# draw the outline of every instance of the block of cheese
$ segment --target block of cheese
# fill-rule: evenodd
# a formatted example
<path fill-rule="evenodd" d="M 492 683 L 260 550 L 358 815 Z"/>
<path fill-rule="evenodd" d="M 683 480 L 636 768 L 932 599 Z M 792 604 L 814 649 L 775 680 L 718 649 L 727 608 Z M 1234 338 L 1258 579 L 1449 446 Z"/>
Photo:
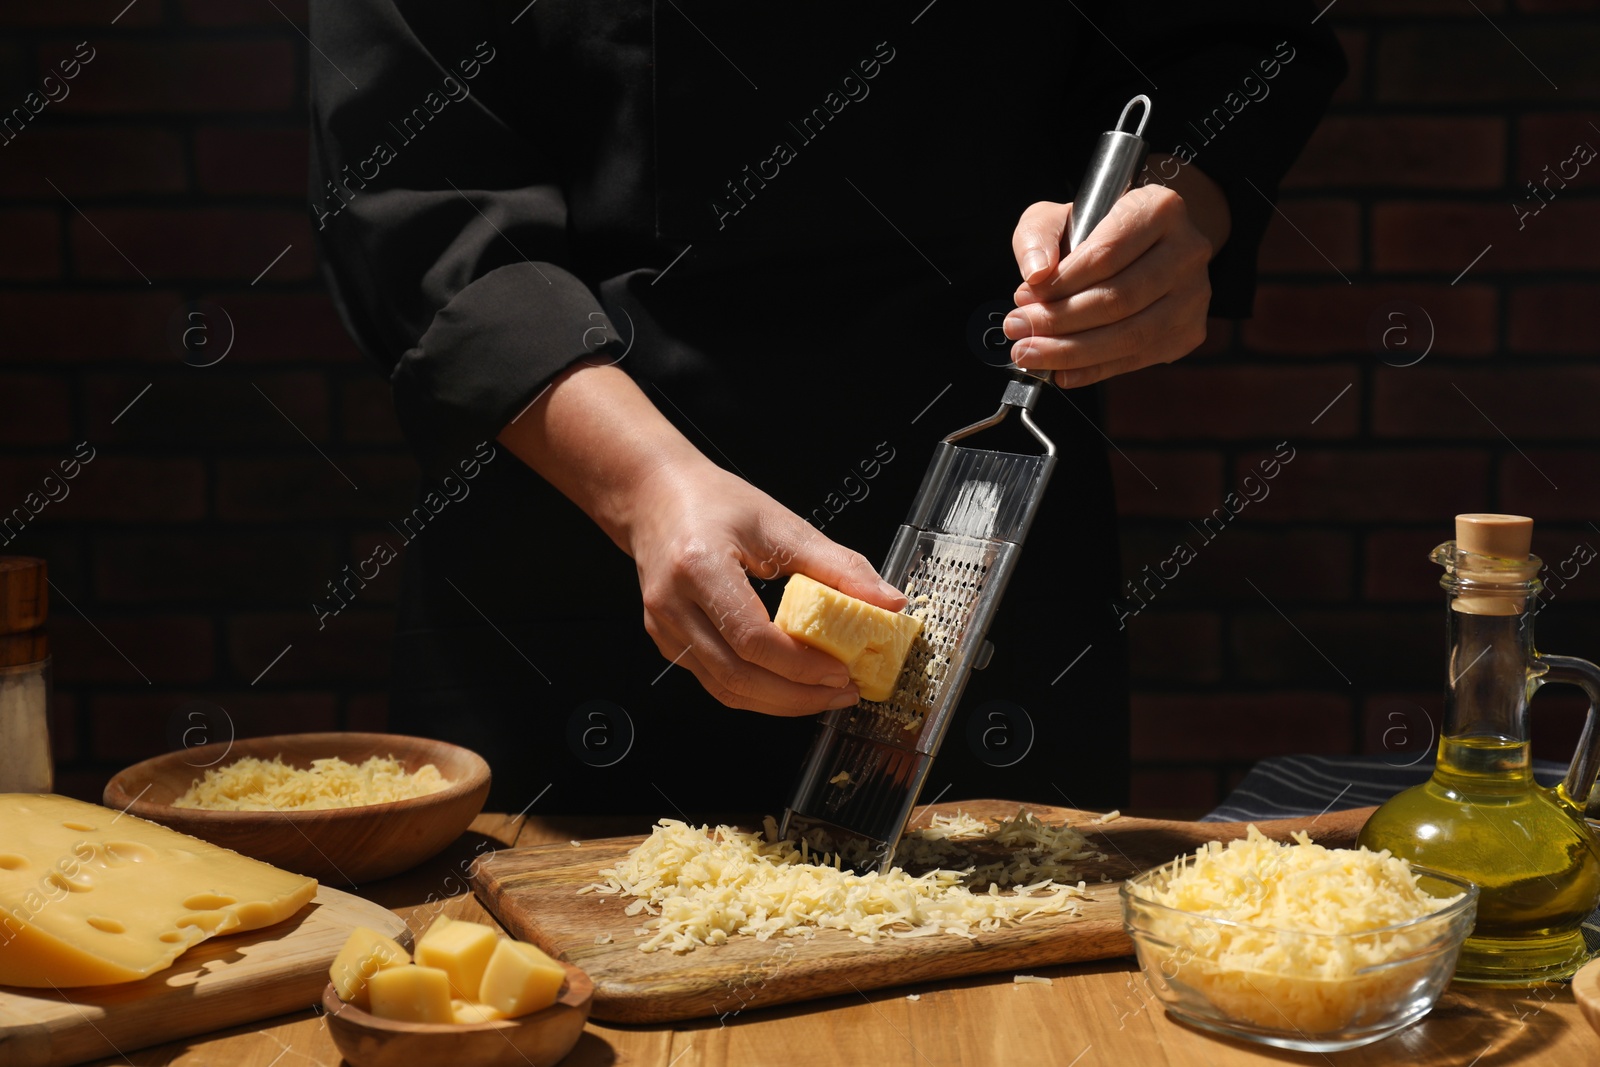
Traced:
<path fill-rule="evenodd" d="M 504 1014 L 492 1007 L 479 1003 L 456 998 L 451 1000 L 454 1020 L 457 1024 L 479 1024 L 505 1019 Z"/>
<path fill-rule="evenodd" d="M 353 931 L 330 968 L 330 979 L 341 999 L 364 1009 L 369 1007 L 367 984 L 378 971 L 411 963 L 410 954 L 394 940 L 368 928 L 360 927 Z"/>
<path fill-rule="evenodd" d="M 385 1019 L 410 1022 L 451 1024 L 456 1021 L 452 1004 L 449 978 L 444 970 L 426 966 L 400 966 L 379 971 L 367 982 L 372 1014 Z"/>
<path fill-rule="evenodd" d="M 500 939 L 499 933 L 491 927 L 478 923 L 451 919 L 441 916 L 424 934 L 417 944 L 416 961 L 419 965 L 440 969 L 448 975 L 452 988 L 451 997 L 467 1000 L 479 1000 L 479 989 L 485 971 Z"/>
<path fill-rule="evenodd" d="M 286 920 L 314 898 L 317 882 L 124 813 L 58 795 L 0 794 L 0 985 L 61 988 L 135 981 L 170 966 L 187 948 L 209 937 L 258 929 Z"/>
<path fill-rule="evenodd" d="M 479 1000 L 510 1019 L 546 1008 L 554 1004 L 566 979 L 565 971 L 561 965 L 531 944 L 503 939 L 496 947 L 482 980 Z"/>
<path fill-rule="evenodd" d="M 794 574 L 787 583 L 773 622 L 783 631 L 844 663 L 864 700 L 883 701 L 891 698 L 914 640 L 921 631 L 922 621 L 907 614 L 891 612 L 851 597 L 801 574 Z"/>

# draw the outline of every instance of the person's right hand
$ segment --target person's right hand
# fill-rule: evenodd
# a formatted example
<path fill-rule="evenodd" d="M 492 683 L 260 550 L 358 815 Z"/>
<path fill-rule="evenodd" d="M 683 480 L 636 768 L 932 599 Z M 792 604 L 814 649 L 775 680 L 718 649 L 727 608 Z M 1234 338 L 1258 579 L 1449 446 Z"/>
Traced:
<path fill-rule="evenodd" d="M 801 715 L 855 704 L 860 698 L 842 663 L 782 632 L 772 623 L 746 574 L 767 580 L 798 572 L 862 600 L 897 612 L 907 599 L 881 578 L 866 558 L 835 543 L 766 494 L 697 454 L 690 461 L 664 465 L 637 487 L 628 518 L 627 548 L 638 566 L 646 628 L 664 657 L 691 671 L 709 693 L 724 705 L 776 715 Z"/>

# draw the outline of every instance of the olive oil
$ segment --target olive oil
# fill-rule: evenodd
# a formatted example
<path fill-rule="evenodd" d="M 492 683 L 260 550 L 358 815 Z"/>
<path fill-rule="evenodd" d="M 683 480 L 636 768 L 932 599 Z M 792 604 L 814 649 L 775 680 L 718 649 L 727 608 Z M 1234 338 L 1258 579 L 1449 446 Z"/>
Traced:
<path fill-rule="evenodd" d="M 1414 862 L 1468 878 L 1480 887 L 1477 924 L 1462 948 L 1456 976 L 1458 981 L 1519 984 L 1568 977 L 1588 959 L 1581 928 L 1600 894 L 1600 841 L 1557 791 L 1539 786 L 1532 778 L 1528 743 L 1500 736 L 1444 738 L 1433 778 L 1398 795 L 1380 809 L 1361 832 L 1360 843 L 1372 849 L 1387 849 Z"/>
<path fill-rule="evenodd" d="M 1445 568 L 1447 656 L 1446 712 L 1434 772 L 1427 782 L 1398 794 L 1377 809 L 1360 834 L 1359 843 L 1474 882 L 1480 890 L 1475 927 L 1462 947 L 1455 973 L 1456 981 L 1524 985 L 1571 977 L 1588 958 L 1581 926 L 1600 900 L 1600 838 L 1584 819 L 1584 809 L 1600 772 L 1600 713 L 1593 702 L 1600 691 L 1600 666 L 1574 657 L 1542 655 L 1534 647 L 1533 622 L 1538 610 L 1540 558 L 1529 553 L 1533 520 L 1520 516 L 1475 514 L 1456 516 L 1456 540 L 1438 546 L 1430 557 Z M 1592 698 L 1586 728 L 1562 784 L 1545 788 L 1532 777 L 1528 726 L 1530 698 L 1543 686 L 1554 683 L 1577 685 Z"/>

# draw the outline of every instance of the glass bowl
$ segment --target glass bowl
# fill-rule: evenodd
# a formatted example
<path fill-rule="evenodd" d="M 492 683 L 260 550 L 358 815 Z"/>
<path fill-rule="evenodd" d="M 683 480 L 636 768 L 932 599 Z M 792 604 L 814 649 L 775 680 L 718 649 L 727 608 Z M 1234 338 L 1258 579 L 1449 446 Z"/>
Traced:
<path fill-rule="evenodd" d="M 1418 865 L 1419 885 L 1429 896 L 1462 898 L 1428 915 L 1399 924 L 1351 934 L 1322 934 L 1279 930 L 1175 909 L 1137 896 L 1138 889 L 1164 889 L 1174 872 L 1170 864 L 1143 873 L 1121 886 L 1124 928 L 1132 940 L 1148 987 L 1174 1017 L 1206 1030 L 1291 1050 L 1325 1052 L 1357 1047 L 1399 1031 L 1427 1014 L 1451 979 L 1462 943 L 1474 926 L 1478 896 L 1476 885 Z"/>

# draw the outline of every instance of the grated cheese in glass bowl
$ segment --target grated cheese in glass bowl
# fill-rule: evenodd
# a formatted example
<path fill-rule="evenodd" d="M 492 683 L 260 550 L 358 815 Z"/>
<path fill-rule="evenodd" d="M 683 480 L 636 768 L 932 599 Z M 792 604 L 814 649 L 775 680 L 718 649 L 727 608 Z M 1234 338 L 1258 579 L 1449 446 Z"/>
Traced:
<path fill-rule="evenodd" d="M 1125 929 L 1132 938 L 1148 987 L 1173 1016 L 1204 1029 L 1293 1050 L 1324 1052 L 1356 1047 L 1386 1037 L 1425 1016 L 1449 983 L 1462 942 L 1475 924 L 1478 889 L 1472 884 L 1369 849 L 1328 849 L 1299 832 L 1292 843 L 1273 842 L 1251 825 L 1247 837 L 1224 844 L 1213 842 L 1126 882 L 1121 890 Z"/>

